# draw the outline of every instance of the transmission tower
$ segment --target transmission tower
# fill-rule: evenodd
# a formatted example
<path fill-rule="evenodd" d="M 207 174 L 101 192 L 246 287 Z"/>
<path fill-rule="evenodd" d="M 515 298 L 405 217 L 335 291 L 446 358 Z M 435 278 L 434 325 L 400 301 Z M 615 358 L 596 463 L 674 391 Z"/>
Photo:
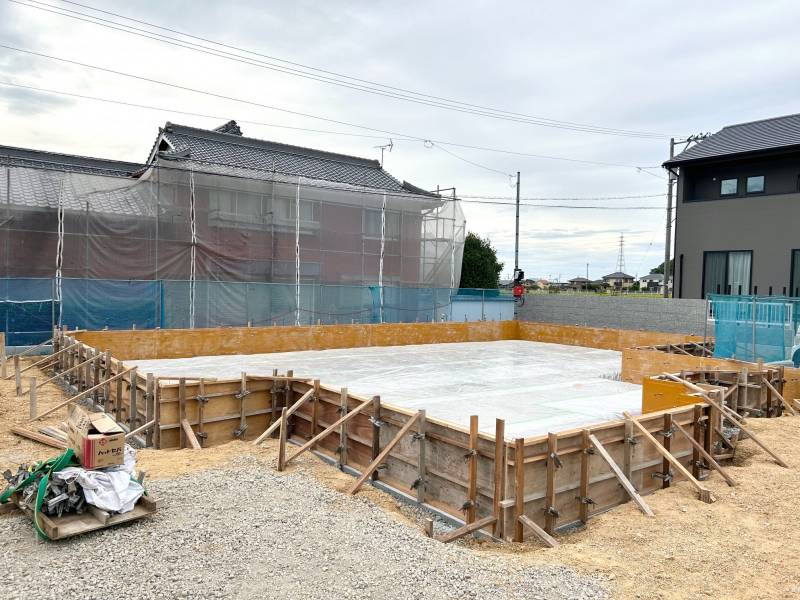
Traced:
<path fill-rule="evenodd" d="M 619 242 L 619 251 L 617 261 L 617 272 L 624 273 L 625 271 L 624 245 L 624 236 L 621 232 Z"/>

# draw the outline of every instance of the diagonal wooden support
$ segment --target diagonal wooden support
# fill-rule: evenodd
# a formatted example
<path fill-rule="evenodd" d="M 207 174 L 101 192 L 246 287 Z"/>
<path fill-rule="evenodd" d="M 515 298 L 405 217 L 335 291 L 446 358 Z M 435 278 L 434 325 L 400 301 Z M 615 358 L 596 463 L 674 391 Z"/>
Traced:
<path fill-rule="evenodd" d="M 443 543 L 449 543 L 495 523 L 497 519 L 496 517 L 492 515 L 478 520 L 463 526 L 435 539 Z"/>
<path fill-rule="evenodd" d="M 587 432 L 589 441 L 612 470 L 617 479 L 636 505 L 646 516 L 651 517 L 655 516 L 649 506 L 638 493 L 629 479 L 625 476 L 620 468 L 596 436 L 588 432 L 588 430 L 583 430 Z"/>
<path fill-rule="evenodd" d="M 92 393 L 96 389 L 98 389 L 111 381 L 120 379 L 131 371 L 136 367 L 125 370 L 113 376 L 105 381 L 99 383 L 95 386 L 84 391 L 38 415 L 29 421 L 37 420 L 42 418 L 71 403 L 81 399 Z"/>
<path fill-rule="evenodd" d="M 554 538 L 527 516 L 523 514 L 518 517 L 518 522 L 527 527 L 544 543 L 550 548 L 554 548 L 560 545 L 558 541 Z"/>
<path fill-rule="evenodd" d="M 678 472 L 683 475 L 698 492 L 700 500 L 707 503 L 713 503 L 714 499 L 711 494 L 711 491 L 694 478 L 690 472 L 684 467 L 682 463 L 660 444 L 644 426 L 628 412 L 623 412 L 623 416 L 632 422 L 634 426 L 640 431 L 642 435 L 652 443 L 660 454 L 669 461 Z"/>
<path fill-rule="evenodd" d="M 763 379 L 764 382 L 773 393 L 781 402 L 784 406 L 793 416 L 797 414 L 795 410 L 790 403 L 787 402 L 783 396 L 769 381 L 765 376 Z"/>
<path fill-rule="evenodd" d="M 710 400 L 710 395 L 708 391 L 683 378 L 667 373 L 663 373 L 662 375 L 674 381 L 681 383 L 701 396 L 706 400 Z M 746 423 L 745 418 L 740 415 L 723 404 L 724 405 L 713 405 L 730 419 L 738 423 Z"/>
<path fill-rule="evenodd" d="M 77 342 L 55 353 L 48 355 L 41 359 L 19 370 L 20 375 L 25 372 L 46 362 L 50 361 L 54 358 L 75 347 L 80 345 L 80 342 Z M 8 375 L 5 379 L 9 379 L 14 375 Z"/>
<path fill-rule="evenodd" d="M 718 471 L 720 475 L 724 478 L 728 485 L 732 487 L 736 485 L 736 483 L 720 465 L 716 461 L 710 454 L 706 452 L 702 445 L 691 436 L 688 431 L 675 421 L 673 421 L 673 426 L 687 438 L 693 447 L 712 467 Z"/>
<path fill-rule="evenodd" d="M 367 407 L 372 406 L 372 401 L 367 401 L 357 407 L 305 443 L 292 455 L 285 460 L 286 465 L 301 454 L 315 446 L 318 442 L 332 433 L 340 426 L 356 416 Z"/>
<path fill-rule="evenodd" d="M 287 419 L 292 415 L 307 401 L 313 396 L 314 392 L 313 388 L 308 391 L 289 408 L 288 407 L 286 415 Z M 253 442 L 254 446 L 260 443 L 265 439 L 280 426 L 280 421 L 275 421 Z"/>
<path fill-rule="evenodd" d="M 387 444 L 373 461 L 364 471 L 359 478 L 347 492 L 352 495 L 356 493 L 370 475 L 377 470 L 380 465 L 386 458 L 390 452 L 410 430 L 419 418 L 420 413 L 418 412 L 411 416 L 408 420 L 402 427 L 394 438 Z"/>
<path fill-rule="evenodd" d="M 184 418 L 181 421 L 181 427 L 184 433 L 185 437 L 192 449 L 198 450 L 203 449 L 199 442 L 188 420 Z"/>

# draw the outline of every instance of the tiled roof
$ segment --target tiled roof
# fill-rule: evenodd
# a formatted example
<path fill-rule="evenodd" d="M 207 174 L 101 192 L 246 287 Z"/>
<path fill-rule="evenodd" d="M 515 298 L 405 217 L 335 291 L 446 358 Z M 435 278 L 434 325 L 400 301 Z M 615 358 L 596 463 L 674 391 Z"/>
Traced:
<path fill-rule="evenodd" d="M 633 276 L 627 274 L 622 272 L 616 272 L 611 274 L 603 276 L 603 279 L 634 279 Z"/>
<path fill-rule="evenodd" d="M 161 131 L 161 138 L 173 148 L 158 153 L 158 157 L 179 161 L 189 161 L 201 164 L 205 163 L 219 167 L 259 171 L 294 176 L 390 191 L 419 193 L 416 189 L 412 190 L 382 169 L 379 161 L 245 137 L 237 133 L 203 129 L 168 123 Z M 234 121 L 223 125 L 224 131 L 240 131 Z"/>
<path fill-rule="evenodd" d="M 86 173 L 119 177 L 127 177 L 142 170 L 146 165 L 134 163 L 36 150 L 6 146 L 0 146 L 0 165 L 32 167 L 82 173 Z"/>
<path fill-rule="evenodd" d="M 707 159 L 731 157 L 756 152 L 788 149 L 794 147 L 800 148 L 800 114 L 784 116 L 727 126 L 704 140 L 680 153 L 672 159 L 665 162 L 663 166 L 677 166 L 691 162 Z"/>

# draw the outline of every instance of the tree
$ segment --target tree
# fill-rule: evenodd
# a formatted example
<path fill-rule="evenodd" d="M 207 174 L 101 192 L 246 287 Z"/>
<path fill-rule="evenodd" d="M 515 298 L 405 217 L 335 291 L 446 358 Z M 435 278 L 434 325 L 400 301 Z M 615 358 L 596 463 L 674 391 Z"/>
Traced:
<path fill-rule="evenodd" d="M 656 267 L 651 269 L 650 274 L 664 274 L 664 262 Z M 674 259 L 670 259 L 670 275 L 674 274 Z"/>
<path fill-rule="evenodd" d="M 470 232 L 465 239 L 460 284 L 460 288 L 489 288 L 494 289 L 498 288 L 500 275 L 503 268 L 503 263 L 498 262 L 496 249 L 492 247 L 490 240 L 481 238 L 474 233 Z"/>

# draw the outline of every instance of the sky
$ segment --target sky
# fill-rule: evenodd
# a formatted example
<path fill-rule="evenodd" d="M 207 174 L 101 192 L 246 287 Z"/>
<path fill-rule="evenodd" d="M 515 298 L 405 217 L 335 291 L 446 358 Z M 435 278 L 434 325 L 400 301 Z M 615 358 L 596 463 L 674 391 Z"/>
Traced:
<path fill-rule="evenodd" d="M 491 240 L 509 278 L 514 260 L 514 175 L 521 173 L 520 264 L 527 276 L 565 280 L 587 274 L 593 279 L 616 270 L 620 235 L 624 235 L 625 271 L 641 277 L 664 260 L 667 174 L 658 166 L 669 157 L 669 138 L 719 130 L 724 125 L 800 112 L 798 31 L 800 4 L 794 1 L 618 2 L 375 2 L 172 1 L 168 2 L 79 0 L 82 5 L 56 0 L 0 0 L 0 44 L 272 106 L 267 108 L 173 88 L 0 47 L 0 82 L 151 106 L 143 109 L 0 84 L 0 144 L 144 163 L 159 129 L 166 121 L 209 128 L 235 118 L 247 136 L 378 159 L 381 145 L 394 143 L 383 164 L 393 176 L 427 189 L 455 187 L 463 202 L 468 230 Z M 120 17 L 94 12 L 93 7 L 261 54 L 397 88 L 525 116 L 505 119 L 456 110 L 364 92 L 199 52 L 52 13 L 67 10 L 125 23 Z M 530 123 L 531 117 L 649 134 L 615 135 Z M 469 196 L 498 197 L 492 205 Z"/>

